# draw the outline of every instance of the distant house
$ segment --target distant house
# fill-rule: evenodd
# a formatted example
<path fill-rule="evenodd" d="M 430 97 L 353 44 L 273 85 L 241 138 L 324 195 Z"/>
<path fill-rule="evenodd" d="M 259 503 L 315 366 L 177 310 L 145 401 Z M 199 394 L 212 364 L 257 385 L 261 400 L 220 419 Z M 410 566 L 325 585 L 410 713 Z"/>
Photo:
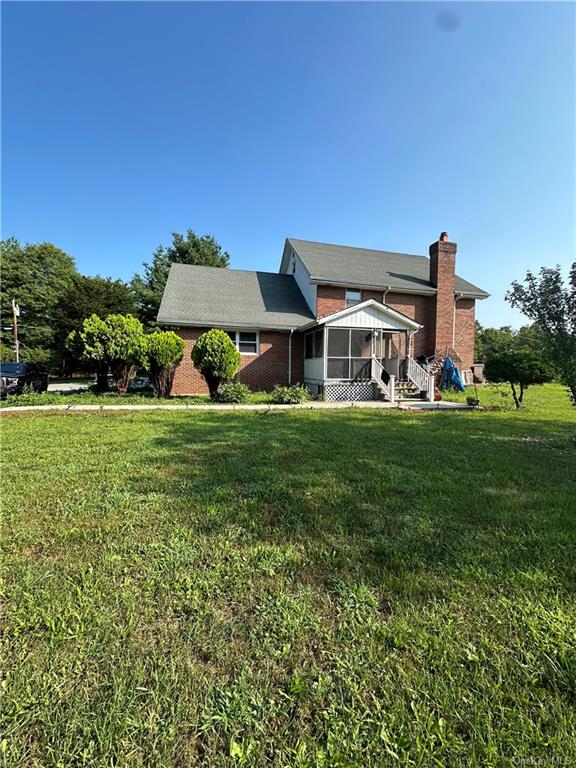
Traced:
<path fill-rule="evenodd" d="M 486 292 L 455 274 L 456 243 L 450 242 L 445 232 L 429 249 L 430 257 L 287 239 L 278 273 L 236 270 L 173 264 L 158 314 L 158 323 L 174 328 L 186 342 L 186 353 L 176 372 L 173 394 L 207 393 L 206 383 L 192 363 L 189 355 L 196 340 L 206 330 L 215 326 L 227 331 L 243 357 L 237 378 L 255 390 L 270 390 L 277 384 L 302 383 L 327 399 L 364 400 L 378 398 L 393 399 L 401 381 L 422 393 L 422 397 L 431 397 L 434 389 L 426 366 L 429 358 L 451 352 L 465 371 L 473 365 L 475 301 L 489 297 Z"/>

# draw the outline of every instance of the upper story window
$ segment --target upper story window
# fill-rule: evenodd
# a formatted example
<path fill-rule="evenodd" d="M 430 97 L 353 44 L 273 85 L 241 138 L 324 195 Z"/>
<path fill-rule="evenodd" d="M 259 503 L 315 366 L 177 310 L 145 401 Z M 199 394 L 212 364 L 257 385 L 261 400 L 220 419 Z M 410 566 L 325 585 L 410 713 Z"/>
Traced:
<path fill-rule="evenodd" d="M 360 290 L 350 289 L 346 289 L 346 293 L 345 297 L 346 301 L 346 306 L 347 308 L 355 305 L 361 303 L 362 299 L 362 295 Z"/>
<path fill-rule="evenodd" d="M 236 347 L 241 354 L 258 354 L 259 350 L 259 332 L 254 332 L 227 331 L 227 333 L 236 346 Z"/>

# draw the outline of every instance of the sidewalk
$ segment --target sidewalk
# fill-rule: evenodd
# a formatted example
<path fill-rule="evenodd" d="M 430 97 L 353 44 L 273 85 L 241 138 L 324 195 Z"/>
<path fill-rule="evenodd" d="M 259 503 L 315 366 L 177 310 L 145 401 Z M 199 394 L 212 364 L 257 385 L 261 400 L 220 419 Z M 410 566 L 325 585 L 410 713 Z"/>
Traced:
<path fill-rule="evenodd" d="M 55 404 L 28 406 L 11 406 L 4 408 L 0 408 L 0 415 L 4 413 L 22 413 L 52 411 L 75 412 L 112 411 L 141 411 L 152 410 L 175 411 L 258 411 L 271 412 L 279 410 L 299 410 L 363 408 L 376 409 L 427 410 L 470 410 L 469 406 L 463 404 L 446 402 L 432 403 L 422 401 L 416 402 L 412 405 L 377 401 L 337 401 L 332 402 L 312 402 L 289 405 L 255 404 L 208 404 L 204 405 L 186 404 L 130 404 L 122 405 L 108 404 L 104 405 L 96 404 Z"/>

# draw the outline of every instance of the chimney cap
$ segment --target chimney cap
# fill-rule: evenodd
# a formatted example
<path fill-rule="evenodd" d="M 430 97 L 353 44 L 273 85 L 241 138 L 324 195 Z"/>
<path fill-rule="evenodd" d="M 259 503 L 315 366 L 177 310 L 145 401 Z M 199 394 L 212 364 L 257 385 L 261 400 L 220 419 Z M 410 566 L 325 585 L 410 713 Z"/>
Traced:
<path fill-rule="evenodd" d="M 444 231 L 440 233 L 439 241 L 444 242 L 448 241 L 448 233 L 445 231 Z"/>

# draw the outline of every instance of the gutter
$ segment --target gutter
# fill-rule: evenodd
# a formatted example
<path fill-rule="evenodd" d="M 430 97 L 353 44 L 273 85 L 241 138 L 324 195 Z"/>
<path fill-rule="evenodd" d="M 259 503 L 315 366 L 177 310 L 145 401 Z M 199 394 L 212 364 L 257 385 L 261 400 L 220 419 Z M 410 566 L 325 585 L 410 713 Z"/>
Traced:
<path fill-rule="evenodd" d="M 288 385 L 290 386 L 292 383 L 292 336 L 295 328 L 291 328 L 289 333 L 288 352 Z"/>
<path fill-rule="evenodd" d="M 431 295 L 436 295 L 436 289 L 416 288 L 399 288 L 383 285 L 367 284 L 348 281 L 329 280 L 312 276 L 310 277 L 311 283 L 318 285 L 330 285 L 354 288 L 360 288 L 368 290 L 382 291 L 385 289 L 400 293 Z"/>
<path fill-rule="evenodd" d="M 367 290 L 383 291 L 406 294 L 414 294 L 430 296 L 434 296 L 437 292 L 437 288 L 411 288 L 386 286 L 382 284 L 378 285 L 372 284 L 354 283 L 347 281 L 329 280 L 324 278 L 311 277 L 310 282 L 316 285 L 331 285 L 340 287 L 359 288 Z M 481 293 L 460 291 L 455 292 L 461 298 L 472 298 L 478 300 L 489 298 L 490 294 L 485 292 Z"/>

